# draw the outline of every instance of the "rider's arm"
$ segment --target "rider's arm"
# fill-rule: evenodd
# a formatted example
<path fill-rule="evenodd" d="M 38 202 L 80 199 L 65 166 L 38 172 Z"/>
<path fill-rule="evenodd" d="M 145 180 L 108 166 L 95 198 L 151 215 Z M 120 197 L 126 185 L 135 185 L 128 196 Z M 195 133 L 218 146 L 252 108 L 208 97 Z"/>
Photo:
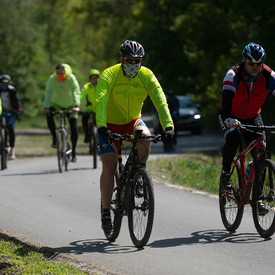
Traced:
<path fill-rule="evenodd" d="M 44 103 L 44 109 L 46 109 L 50 107 L 52 94 L 53 88 L 53 76 L 50 76 L 46 84 L 45 96 Z"/>
<path fill-rule="evenodd" d="M 275 73 L 272 69 L 271 72 L 269 80 L 269 87 L 270 91 L 274 97 L 275 95 Z"/>
<path fill-rule="evenodd" d="M 81 92 L 80 97 L 80 104 L 82 104 L 86 98 L 86 91 L 85 86 L 84 86 Z"/>
<path fill-rule="evenodd" d="M 112 72 L 108 69 L 106 69 L 101 75 L 99 79 L 98 83 L 96 87 L 95 101 L 96 103 L 96 115 L 97 127 L 101 127 L 102 126 L 107 127 L 107 122 L 106 124 L 107 118 L 107 104 L 109 96 L 109 94 L 110 84 L 112 80 Z"/>
<path fill-rule="evenodd" d="M 147 88 L 149 95 L 154 105 L 157 110 L 161 124 L 164 131 L 167 127 L 171 127 L 173 130 L 174 128 L 174 124 L 170 113 L 165 95 L 157 79 L 153 73 L 152 72 L 152 71 L 147 68 L 146 69 L 146 70 L 143 83 L 144 83 L 146 88 Z"/>
<path fill-rule="evenodd" d="M 232 91 L 228 90 L 224 90 L 222 96 L 222 110 L 223 118 L 228 118 L 232 117 L 232 112 L 231 114 L 232 108 L 232 101 L 235 95 L 236 94 Z"/>
<path fill-rule="evenodd" d="M 234 70 L 233 69 L 229 69 L 231 70 L 228 70 L 225 76 L 223 81 L 222 94 L 222 109 L 223 119 L 232 117 L 232 101 L 235 95 L 237 84 L 238 86 L 238 82 L 237 77 Z"/>
<path fill-rule="evenodd" d="M 72 93 L 73 97 L 74 107 L 79 107 L 80 105 L 80 88 L 78 82 L 76 78 L 72 73 L 70 76 L 71 77 L 72 85 Z"/>

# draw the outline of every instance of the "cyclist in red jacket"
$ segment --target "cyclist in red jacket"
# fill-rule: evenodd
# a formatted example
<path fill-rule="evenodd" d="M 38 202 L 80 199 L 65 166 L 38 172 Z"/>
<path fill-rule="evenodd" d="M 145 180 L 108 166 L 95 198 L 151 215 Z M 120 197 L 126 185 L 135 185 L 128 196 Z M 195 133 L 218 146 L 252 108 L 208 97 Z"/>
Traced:
<path fill-rule="evenodd" d="M 252 125 L 263 125 L 263 121 L 261 115 L 261 108 L 269 92 L 275 95 L 275 75 L 273 70 L 263 63 L 266 58 L 265 50 L 258 44 L 251 42 L 243 49 L 242 54 L 243 58 L 240 64 L 237 65 L 228 70 L 223 81 L 222 96 L 219 108 L 219 122 L 225 137 L 225 143 L 222 154 L 223 159 L 222 161 L 223 171 L 222 178 L 222 185 L 227 190 L 231 189 L 230 171 L 232 162 L 237 150 L 237 149 L 241 142 L 241 134 L 237 127 L 242 123 Z M 246 143 L 249 143 L 258 137 L 253 133 L 242 133 L 243 137 Z"/>

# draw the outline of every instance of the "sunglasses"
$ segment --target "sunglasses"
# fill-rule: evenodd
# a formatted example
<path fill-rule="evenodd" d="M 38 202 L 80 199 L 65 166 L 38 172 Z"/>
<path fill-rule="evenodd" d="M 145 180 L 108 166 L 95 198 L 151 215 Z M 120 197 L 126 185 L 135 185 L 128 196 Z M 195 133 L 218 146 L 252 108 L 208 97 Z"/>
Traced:
<path fill-rule="evenodd" d="M 257 66 L 258 67 L 262 65 L 263 63 L 262 62 L 256 63 L 251 62 L 247 61 L 246 62 L 247 64 L 252 67 Z"/>
<path fill-rule="evenodd" d="M 140 63 L 141 62 L 141 58 L 134 58 L 136 59 L 130 58 L 124 58 L 124 60 L 125 62 L 133 64 L 133 63 L 136 64 Z"/>

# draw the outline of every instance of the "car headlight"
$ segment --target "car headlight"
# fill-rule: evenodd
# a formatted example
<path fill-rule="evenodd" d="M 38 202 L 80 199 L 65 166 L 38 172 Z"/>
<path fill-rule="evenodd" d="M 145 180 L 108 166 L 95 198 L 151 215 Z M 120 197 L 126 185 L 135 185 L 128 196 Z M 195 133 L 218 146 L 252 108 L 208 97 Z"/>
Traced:
<path fill-rule="evenodd" d="M 196 120 L 201 118 L 201 115 L 199 114 L 195 114 L 194 116 L 194 120 L 195 118 Z"/>

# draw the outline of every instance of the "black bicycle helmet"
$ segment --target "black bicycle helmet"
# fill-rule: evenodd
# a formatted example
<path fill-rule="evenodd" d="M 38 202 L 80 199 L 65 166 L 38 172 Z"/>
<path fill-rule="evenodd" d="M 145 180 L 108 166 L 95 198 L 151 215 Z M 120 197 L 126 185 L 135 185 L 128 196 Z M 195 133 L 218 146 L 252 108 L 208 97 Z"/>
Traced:
<path fill-rule="evenodd" d="M 251 42 L 243 49 L 242 54 L 244 59 L 250 62 L 257 63 L 263 62 L 266 58 L 265 50 L 258 44 L 253 42 Z"/>
<path fill-rule="evenodd" d="M 0 76 L 0 82 L 3 83 L 9 83 L 11 81 L 11 77 L 9 75 L 3 74 L 1 75 Z"/>
<path fill-rule="evenodd" d="M 137 42 L 136 41 L 126 40 L 122 45 L 121 43 L 120 49 L 120 53 L 123 57 L 128 56 L 139 58 L 142 58 L 145 54 L 145 52 L 143 46 Z"/>

